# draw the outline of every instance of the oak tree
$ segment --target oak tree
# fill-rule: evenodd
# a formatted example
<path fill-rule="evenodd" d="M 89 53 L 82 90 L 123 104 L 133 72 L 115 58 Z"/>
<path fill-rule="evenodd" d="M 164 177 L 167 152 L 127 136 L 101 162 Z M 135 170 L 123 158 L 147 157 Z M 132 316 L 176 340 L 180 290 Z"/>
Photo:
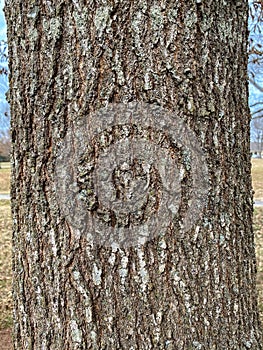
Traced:
<path fill-rule="evenodd" d="M 177 0 L 172 1 L 126 0 L 121 1 L 61 0 L 54 2 L 46 0 L 6 0 L 5 12 L 8 26 L 12 155 L 12 188 L 14 296 L 14 349 L 95 349 L 228 349 L 261 349 L 261 333 L 257 306 L 255 249 L 252 227 L 253 202 L 250 170 L 248 89 L 247 80 L 247 1 Z"/>

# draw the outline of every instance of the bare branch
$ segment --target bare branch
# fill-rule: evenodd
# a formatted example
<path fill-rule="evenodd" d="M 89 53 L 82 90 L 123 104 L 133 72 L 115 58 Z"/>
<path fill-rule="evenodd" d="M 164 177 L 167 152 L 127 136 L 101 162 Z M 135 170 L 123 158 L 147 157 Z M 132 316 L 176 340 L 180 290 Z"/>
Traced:
<path fill-rule="evenodd" d="M 261 92 L 263 92 L 263 87 L 258 84 L 258 83 L 253 80 L 254 79 L 249 78 L 249 82 Z"/>
<path fill-rule="evenodd" d="M 257 114 L 263 111 L 263 108 L 260 109 L 256 111 L 252 112 L 251 113 L 252 116 Z"/>
<path fill-rule="evenodd" d="M 257 106 L 255 105 L 263 104 L 263 101 L 259 101 L 255 103 L 251 105 L 250 104 L 250 108 Z"/>

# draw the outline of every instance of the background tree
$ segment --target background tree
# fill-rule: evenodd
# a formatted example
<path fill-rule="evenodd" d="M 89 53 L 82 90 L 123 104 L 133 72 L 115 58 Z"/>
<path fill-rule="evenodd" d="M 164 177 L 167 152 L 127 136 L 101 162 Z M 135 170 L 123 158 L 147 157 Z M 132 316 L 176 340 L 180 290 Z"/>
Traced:
<path fill-rule="evenodd" d="M 262 118 L 262 113 L 263 109 L 262 107 L 263 103 L 261 95 L 263 91 L 262 77 L 263 69 L 263 38 L 262 34 L 263 26 L 262 28 L 263 14 L 263 1 L 249 1 L 249 29 L 250 33 L 249 38 L 249 47 L 248 51 L 249 55 L 248 65 L 249 81 L 251 85 L 250 107 L 252 116 L 252 119 L 257 119 Z M 251 127 L 252 133 L 255 133 L 254 126 L 254 122 L 252 122 Z"/>
<path fill-rule="evenodd" d="M 11 147 L 10 136 L 5 134 L 6 135 L 2 135 L 0 139 L 0 162 L 6 162 L 10 160 L 10 151 Z"/>
<path fill-rule="evenodd" d="M 10 137 L 9 126 L 10 128 L 10 110 L 9 105 L 5 97 L 5 94 L 8 88 L 8 69 L 7 42 L 2 40 L 0 43 L 0 161 L 5 161 L 9 160 L 10 148 L 11 148 Z"/>
<path fill-rule="evenodd" d="M 257 118 L 252 120 L 252 139 L 254 143 L 255 147 L 255 150 L 260 157 L 262 157 L 261 156 L 263 149 L 263 118 Z"/>
<path fill-rule="evenodd" d="M 14 257 L 14 333 L 15 349 L 226 349 L 261 349 L 261 334 L 258 315 L 255 282 L 256 267 L 252 226 L 252 195 L 250 169 L 248 89 L 247 80 L 247 1 L 172 1 L 168 2 L 134 1 L 50 1 L 6 0 L 9 47 L 12 156 L 12 198 Z M 182 225 L 198 189 L 193 187 L 195 173 L 193 155 L 169 139 L 169 130 L 157 130 L 136 125 L 119 124 L 105 130 L 87 146 L 87 151 L 81 159 L 67 157 L 70 170 L 77 173 L 73 187 L 77 185 L 87 211 L 94 220 L 100 215 L 114 229 L 112 217 L 100 210 L 103 198 L 95 196 L 93 205 L 88 196 L 95 191 L 85 180 L 93 169 L 100 166 L 98 152 L 103 153 L 107 145 L 118 143 L 122 137 L 145 135 L 144 141 L 170 152 L 181 171 L 181 194 L 174 219 L 167 223 L 167 231 L 141 245 L 126 247 L 95 245 L 90 238 L 90 231 L 81 232 L 84 219 L 78 216 L 74 228 L 61 206 L 62 198 L 58 198 L 56 165 L 67 135 L 71 133 L 80 141 L 79 125 L 88 123 L 87 133 L 93 128 L 91 113 L 113 103 L 139 101 L 164 108 L 173 114 L 175 127 L 180 119 L 192 131 L 205 154 L 208 173 L 209 190 L 201 216 L 188 230 Z M 153 198 L 142 210 L 139 220 L 150 220 L 149 208 L 157 212 L 164 196 L 164 178 L 160 179 L 153 165 L 148 188 L 148 199 Z M 143 170 L 134 162 L 131 169 L 114 169 L 112 176 L 115 188 L 122 185 L 120 173 L 125 177 L 130 170 L 140 178 Z M 164 119 L 157 115 L 160 127 Z M 132 234 L 135 229 L 127 222 Z"/>

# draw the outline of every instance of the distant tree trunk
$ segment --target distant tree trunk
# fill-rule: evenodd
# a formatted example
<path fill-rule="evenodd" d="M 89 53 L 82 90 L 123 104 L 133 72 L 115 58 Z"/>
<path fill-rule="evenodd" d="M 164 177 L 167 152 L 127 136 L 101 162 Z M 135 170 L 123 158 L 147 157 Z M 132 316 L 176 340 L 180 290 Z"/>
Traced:
<path fill-rule="evenodd" d="M 263 148 L 263 117 L 259 118 L 252 119 L 251 126 L 253 139 L 255 143 L 257 152 L 257 154 L 261 157 L 262 152 Z"/>
<path fill-rule="evenodd" d="M 14 335 L 15 349 L 57 350 L 90 349 L 208 349 L 261 349 L 261 335 L 257 306 L 255 249 L 252 228 L 252 195 L 250 169 L 248 89 L 247 82 L 247 1 L 130 1 L 52 1 L 6 0 L 5 14 L 7 19 L 9 50 L 12 157 L 12 187 L 14 296 Z M 194 174 L 182 149 L 177 148 L 178 161 L 186 170 L 182 183 L 183 189 L 178 212 L 172 223 L 167 222 L 167 232 L 153 237 L 141 245 L 119 246 L 94 244 L 68 221 L 57 194 L 56 164 L 66 136 L 72 130 L 77 134 L 77 125 L 90 119 L 91 113 L 113 103 L 127 104 L 134 101 L 161 106 L 183 122 L 192 130 L 206 157 L 209 190 L 202 214 L 189 230 L 183 230 L 180 220 L 191 203 L 190 190 Z M 98 215 L 100 206 L 95 197 L 94 202 L 87 201 L 87 212 Z M 160 201 L 156 193 L 162 188 L 156 185 L 152 190 L 158 198 L 148 206 L 156 211 Z M 85 186 L 85 180 L 77 179 L 81 192 Z M 151 216 L 144 211 L 139 220 L 147 220 Z M 117 218 L 110 217 L 109 226 L 115 227 Z M 81 166 L 69 159 L 72 168 Z M 151 181 L 159 182 L 152 171 Z"/>

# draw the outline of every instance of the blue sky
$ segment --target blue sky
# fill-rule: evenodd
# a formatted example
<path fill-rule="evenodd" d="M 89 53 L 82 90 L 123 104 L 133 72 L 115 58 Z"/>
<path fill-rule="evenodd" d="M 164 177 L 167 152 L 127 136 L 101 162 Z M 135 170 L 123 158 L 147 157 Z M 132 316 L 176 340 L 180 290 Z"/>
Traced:
<path fill-rule="evenodd" d="M 7 75 L 1 73 L 0 78 L 0 130 L 7 130 L 8 126 L 6 118 L 3 113 L 9 112 L 9 105 L 6 99 L 5 93 L 7 92 L 8 88 L 8 79 Z M 0 0 L 0 43 L 3 39 L 5 41 L 7 40 L 6 33 L 6 24 L 3 10 L 4 4 L 4 0 Z M 7 62 L 1 62 L 0 60 L 0 68 L 5 67 L 3 68 L 7 68 Z"/>
<path fill-rule="evenodd" d="M 6 24 L 3 11 L 4 4 L 4 0 L 0 0 L 0 40 L 6 40 Z"/>

